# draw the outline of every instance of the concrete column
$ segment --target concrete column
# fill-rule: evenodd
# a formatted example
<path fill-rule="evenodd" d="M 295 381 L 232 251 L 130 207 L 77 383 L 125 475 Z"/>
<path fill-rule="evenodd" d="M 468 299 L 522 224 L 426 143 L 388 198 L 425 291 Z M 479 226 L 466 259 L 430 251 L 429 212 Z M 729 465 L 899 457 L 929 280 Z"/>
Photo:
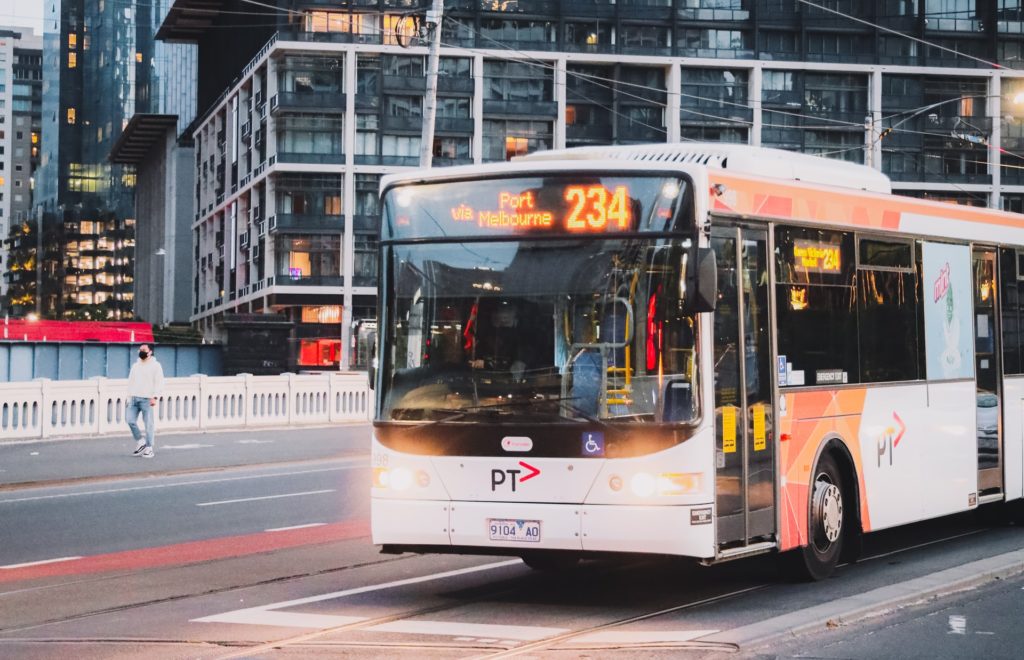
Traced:
<path fill-rule="evenodd" d="M 567 98 L 566 81 L 567 77 L 566 72 L 566 58 L 562 57 L 555 61 L 554 80 L 554 85 L 555 99 L 557 106 L 557 115 L 554 123 L 553 140 L 553 149 L 564 149 L 566 145 L 566 112 Z"/>
<path fill-rule="evenodd" d="M 752 118 L 752 124 L 750 128 L 749 144 L 753 146 L 760 146 L 763 120 L 762 115 L 762 74 L 763 70 L 760 65 L 756 65 L 751 69 L 749 82 L 748 93 L 751 107 L 753 111 Z"/>
<path fill-rule="evenodd" d="M 681 100 L 680 96 L 681 88 L 681 62 L 674 61 L 669 65 L 667 79 L 667 102 L 665 119 L 666 125 L 666 141 L 670 143 L 680 142 L 681 137 L 681 130 L 680 121 L 681 117 L 680 108 Z"/>
<path fill-rule="evenodd" d="M 484 59 L 482 55 L 475 55 L 473 63 L 474 85 L 473 105 L 474 137 L 472 144 L 472 152 L 473 162 L 477 164 L 482 163 L 483 121 L 483 96 L 484 74 Z"/>
<path fill-rule="evenodd" d="M 991 177 L 992 187 L 989 196 L 988 207 L 998 209 L 1001 205 L 1001 124 L 1002 78 L 999 73 L 992 73 L 988 82 L 988 95 L 986 107 L 986 114 L 990 119 L 992 126 L 988 144 L 988 166 Z"/>

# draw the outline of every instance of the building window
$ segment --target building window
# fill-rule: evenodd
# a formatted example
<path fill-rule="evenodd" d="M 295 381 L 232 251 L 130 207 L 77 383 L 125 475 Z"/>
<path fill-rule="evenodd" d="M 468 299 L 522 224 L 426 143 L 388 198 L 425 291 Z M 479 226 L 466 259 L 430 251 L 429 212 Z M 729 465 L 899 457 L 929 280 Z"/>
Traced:
<path fill-rule="evenodd" d="M 67 124 L 76 124 L 76 109 L 73 107 L 68 107 L 66 113 Z"/>
<path fill-rule="evenodd" d="M 483 128 L 483 160 L 488 161 L 501 161 L 508 160 L 515 156 L 551 148 L 552 139 L 552 122 L 542 121 L 485 120 Z"/>
<path fill-rule="evenodd" d="M 547 102 L 553 100 L 553 82 L 550 70 L 538 65 L 520 62 L 500 61 L 484 61 L 484 99 L 514 102 Z"/>
<path fill-rule="evenodd" d="M 326 305 L 322 306 L 302 306 L 301 323 L 333 324 L 337 324 L 341 322 L 342 311 L 340 305 Z"/>
<path fill-rule="evenodd" d="M 68 49 L 75 49 L 77 46 L 77 34 L 72 32 L 68 34 Z"/>
<path fill-rule="evenodd" d="M 77 67 L 77 53 L 73 52 L 69 52 L 67 59 L 67 66 L 70 70 Z"/>

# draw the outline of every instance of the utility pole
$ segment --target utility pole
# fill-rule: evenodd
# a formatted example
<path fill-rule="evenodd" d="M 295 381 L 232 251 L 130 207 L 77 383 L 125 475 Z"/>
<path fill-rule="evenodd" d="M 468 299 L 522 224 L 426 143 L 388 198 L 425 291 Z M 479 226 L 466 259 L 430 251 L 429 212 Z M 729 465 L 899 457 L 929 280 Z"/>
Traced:
<path fill-rule="evenodd" d="M 421 141 L 420 166 L 426 168 L 432 167 L 432 159 L 436 111 L 437 81 L 439 65 L 439 52 L 444 0 L 433 0 L 431 9 L 427 12 L 425 21 L 430 31 L 430 41 L 428 55 L 426 83 Z"/>

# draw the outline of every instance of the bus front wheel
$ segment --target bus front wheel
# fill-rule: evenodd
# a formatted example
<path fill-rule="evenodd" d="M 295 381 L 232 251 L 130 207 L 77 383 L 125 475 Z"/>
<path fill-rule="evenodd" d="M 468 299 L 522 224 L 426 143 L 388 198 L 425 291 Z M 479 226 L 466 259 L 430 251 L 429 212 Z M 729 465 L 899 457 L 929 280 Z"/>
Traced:
<path fill-rule="evenodd" d="M 786 555 L 790 575 L 799 579 L 820 580 L 827 578 L 834 570 L 842 552 L 843 541 L 849 517 L 853 513 L 844 511 L 845 489 L 843 475 L 831 453 L 824 453 L 819 459 L 810 488 L 808 544 Z"/>

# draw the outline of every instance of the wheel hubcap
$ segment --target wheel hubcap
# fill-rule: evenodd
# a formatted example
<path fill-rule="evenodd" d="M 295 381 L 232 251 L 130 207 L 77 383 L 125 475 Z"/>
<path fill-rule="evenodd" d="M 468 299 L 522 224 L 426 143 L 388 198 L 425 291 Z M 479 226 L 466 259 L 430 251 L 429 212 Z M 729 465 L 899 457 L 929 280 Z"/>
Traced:
<path fill-rule="evenodd" d="M 843 507 L 841 493 L 837 486 L 824 479 L 820 479 L 815 482 L 812 516 L 815 524 L 816 535 L 819 539 L 819 549 L 824 550 L 839 539 L 843 522 Z"/>

